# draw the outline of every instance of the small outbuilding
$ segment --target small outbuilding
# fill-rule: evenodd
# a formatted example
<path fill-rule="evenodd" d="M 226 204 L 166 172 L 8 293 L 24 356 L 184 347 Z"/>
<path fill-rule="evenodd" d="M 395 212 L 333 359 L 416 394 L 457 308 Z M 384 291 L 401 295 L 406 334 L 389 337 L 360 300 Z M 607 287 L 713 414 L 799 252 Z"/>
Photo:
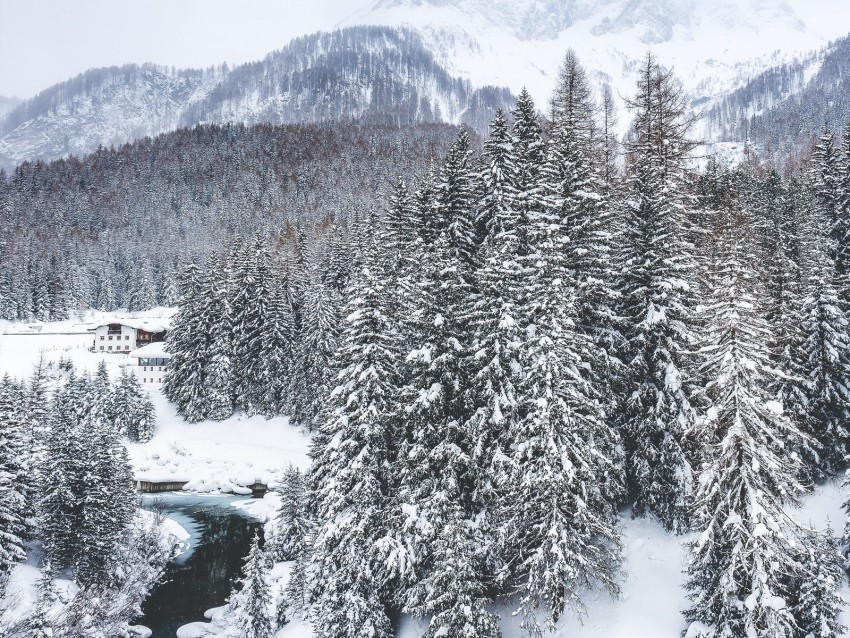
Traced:
<path fill-rule="evenodd" d="M 149 344 L 130 352 L 128 356 L 137 361 L 136 365 L 130 366 L 141 383 L 146 384 L 161 384 L 169 361 L 170 356 L 165 349 L 163 341 Z"/>

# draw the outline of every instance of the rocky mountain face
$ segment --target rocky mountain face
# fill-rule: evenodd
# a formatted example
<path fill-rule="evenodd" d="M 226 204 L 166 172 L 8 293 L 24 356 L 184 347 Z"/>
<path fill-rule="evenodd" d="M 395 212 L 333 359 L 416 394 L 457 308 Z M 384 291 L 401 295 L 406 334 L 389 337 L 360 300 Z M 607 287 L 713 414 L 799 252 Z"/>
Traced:
<path fill-rule="evenodd" d="M 51 88 L 11 110 L 0 124 L 0 165 L 8 171 L 23 160 L 48 159 L 89 152 L 101 146 L 116 146 L 133 140 L 200 123 L 287 123 L 360 121 L 386 125 L 406 125 L 432 122 L 465 123 L 482 131 L 497 107 L 509 107 L 513 98 L 508 89 L 492 87 L 474 88 L 469 80 L 452 76 L 438 63 L 414 30 L 388 27 L 353 27 L 330 33 L 321 33 L 299 38 L 260 61 L 231 68 L 225 66 L 202 70 L 176 70 L 153 65 L 133 65 L 92 70 Z"/>

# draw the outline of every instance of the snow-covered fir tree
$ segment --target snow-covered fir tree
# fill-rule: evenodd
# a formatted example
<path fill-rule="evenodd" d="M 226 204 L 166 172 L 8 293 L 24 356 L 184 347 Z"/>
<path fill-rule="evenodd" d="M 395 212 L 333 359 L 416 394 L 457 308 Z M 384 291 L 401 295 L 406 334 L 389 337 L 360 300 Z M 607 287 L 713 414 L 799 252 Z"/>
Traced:
<path fill-rule="evenodd" d="M 304 297 L 304 310 L 301 328 L 301 334 L 297 344 L 292 371 L 290 400 L 293 405 L 293 417 L 314 428 L 325 398 L 330 391 L 333 377 L 332 360 L 338 343 L 339 333 L 339 300 L 334 289 L 317 278 L 307 287 Z"/>
<path fill-rule="evenodd" d="M 499 635 L 497 622 L 487 609 L 483 529 L 476 524 L 480 504 L 475 501 L 485 476 L 472 459 L 476 443 L 468 426 L 472 413 L 468 359 L 472 329 L 470 321 L 473 270 L 476 259 L 474 186 L 466 133 L 462 130 L 441 170 L 433 209 L 424 215 L 432 215 L 436 234 L 433 244 L 425 245 L 417 301 L 416 345 L 406 358 L 410 373 L 402 394 L 405 434 L 399 468 L 401 480 L 399 490 L 403 510 L 417 513 L 405 517 L 406 544 L 414 549 L 416 577 L 403 596 L 404 607 L 415 614 L 432 616 L 426 637 L 446 635 L 491 637 Z"/>
<path fill-rule="evenodd" d="M 186 267 L 181 276 L 180 285 L 180 303 L 166 339 L 166 347 L 170 355 L 169 364 L 163 382 L 163 392 L 170 401 L 176 404 L 177 410 L 187 421 L 199 421 L 206 417 L 207 411 L 204 400 L 206 393 L 204 370 L 206 362 L 205 347 L 209 335 L 203 332 L 202 315 L 203 290 L 202 283 L 203 274 L 197 264 L 192 260 Z"/>
<path fill-rule="evenodd" d="M 403 550 L 392 535 L 390 511 L 394 441 L 399 440 L 393 419 L 393 396 L 396 372 L 393 363 L 395 333 L 387 318 L 385 279 L 377 258 L 377 246 L 373 238 L 361 258 L 361 266 L 350 281 L 343 313 L 344 320 L 334 366 L 339 372 L 333 389 L 328 396 L 324 422 L 314 440 L 311 452 L 313 462 L 309 482 L 317 527 L 313 544 L 311 571 L 314 628 L 319 638 L 350 638 L 367 634 L 376 638 L 391 638 L 392 630 L 386 611 L 390 581 L 395 568 L 387 562 Z"/>
<path fill-rule="evenodd" d="M 838 151 L 834 148 L 832 135 L 827 132 L 813 150 L 813 210 L 809 212 L 804 231 L 803 263 L 807 275 L 803 283 L 805 294 L 801 304 L 799 357 L 798 373 L 802 376 L 802 390 L 805 394 L 801 426 L 819 443 L 817 472 L 830 473 L 842 465 L 850 451 L 850 318 L 845 310 L 849 307 L 841 299 L 842 278 L 838 270 L 840 250 L 835 243 L 836 226 L 840 224 L 840 188 Z"/>
<path fill-rule="evenodd" d="M 51 430 L 47 443 L 40 476 L 43 481 L 39 506 L 40 524 L 47 560 L 57 568 L 74 568 L 77 581 L 86 586 L 102 585 L 109 578 L 113 561 L 124 531 L 135 512 L 131 472 L 126 450 L 120 441 L 113 422 L 105 415 L 104 406 L 94 395 L 97 384 L 86 376 L 77 376 L 73 370 L 65 384 L 54 396 Z"/>
<path fill-rule="evenodd" d="M 600 585 L 615 595 L 619 590 L 618 581 L 621 550 L 616 520 L 621 491 L 618 457 L 619 437 L 608 424 L 592 379 L 585 376 L 582 355 L 587 352 L 590 339 L 579 330 L 574 295 L 581 294 L 575 276 L 561 247 L 570 227 L 546 211 L 533 216 L 529 231 L 534 249 L 525 278 L 529 305 L 524 315 L 522 356 L 523 378 L 519 386 L 520 419 L 509 426 L 508 462 L 500 479 L 499 522 L 502 560 L 508 571 L 508 580 L 518 591 L 526 629 L 539 632 L 537 613 L 543 607 L 548 617 L 548 627 L 552 629 L 565 610 L 583 613 L 582 591 Z"/>
<path fill-rule="evenodd" d="M 121 374 L 115 385 L 111 400 L 109 417 L 113 420 L 114 425 L 118 432 L 133 441 L 140 442 L 147 442 L 152 438 L 156 421 L 155 409 L 151 400 L 143 391 L 136 375 L 128 372 L 125 368 Z"/>
<path fill-rule="evenodd" d="M 26 558 L 25 541 L 28 533 L 26 521 L 28 502 L 32 495 L 28 494 L 26 476 L 30 469 L 27 465 L 27 440 L 24 414 L 21 408 L 24 404 L 22 388 L 7 375 L 0 382 L 0 597 L 5 591 L 5 583 L 13 567 Z"/>
<path fill-rule="evenodd" d="M 683 445 L 683 434 L 696 419 L 689 395 L 689 367 L 686 357 L 692 345 L 690 297 L 694 274 L 688 237 L 690 199 L 686 159 L 693 145 L 687 138 L 689 123 L 685 118 L 684 95 L 671 73 L 663 71 L 649 53 L 641 68 L 637 95 L 629 104 L 636 114 L 627 148 L 631 160 L 628 167 L 629 196 L 625 204 L 622 297 L 627 343 L 625 358 L 628 363 L 622 435 L 627 453 L 627 473 L 629 493 L 636 515 L 654 514 L 667 529 L 679 531 L 687 528 L 688 497 L 691 491 L 691 465 Z"/>
<path fill-rule="evenodd" d="M 695 638 L 759 635 L 780 638 L 798 636 L 799 619 L 794 612 L 795 595 L 817 574 L 811 558 L 817 554 L 816 538 L 797 525 L 784 510 L 785 505 L 796 502 L 804 488 L 798 481 L 803 461 L 795 451 L 804 447 L 798 440 L 806 438 L 770 394 L 774 370 L 768 348 L 770 329 L 763 316 L 764 301 L 753 263 L 752 241 L 747 236 L 751 221 L 732 203 L 718 213 L 714 231 L 724 248 L 713 269 L 715 295 L 708 309 L 710 320 L 702 351 L 710 408 L 704 420 L 690 433 L 704 452 L 694 503 L 693 527 L 701 532 L 692 544 L 687 586 L 692 605 L 684 612 L 689 623 L 688 637 Z"/>
<path fill-rule="evenodd" d="M 241 634 L 247 638 L 271 638 L 274 634 L 274 627 L 271 616 L 271 607 L 272 601 L 266 573 L 266 561 L 263 550 L 259 543 L 259 536 L 255 533 L 251 545 L 250 551 L 245 560 L 242 583 L 243 587 L 239 595 L 240 601 L 238 608 L 238 623 Z"/>
<path fill-rule="evenodd" d="M 807 555 L 801 556 L 810 572 L 802 579 L 794 606 L 795 616 L 802 635 L 808 638 L 839 638 L 847 630 L 837 619 L 847 604 L 838 591 L 843 583 L 844 575 L 840 566 L 838 541 L 831 529 L 827 529 L 821 536 L 815 529 L 808 530 Z"/>

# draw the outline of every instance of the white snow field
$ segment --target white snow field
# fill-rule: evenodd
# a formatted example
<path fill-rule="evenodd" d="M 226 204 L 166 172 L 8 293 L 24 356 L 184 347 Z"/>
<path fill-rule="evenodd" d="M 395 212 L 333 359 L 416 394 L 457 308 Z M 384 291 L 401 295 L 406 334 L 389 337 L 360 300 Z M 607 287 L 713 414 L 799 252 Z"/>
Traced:
<path fill-rule="evenodd" d="M 247 485 L 259 479 L 273 486 L 290 463 L 305 470 L 308 464 L 309 433 L 283 419 L 246 418 L 240 414 L 221 422 L 185 423 L 156 388 L 150 392 L 157 409 L 157 424 L 153 440 L 144 444 L 128 444 L 137 479 L 189 481 L 184 489 L 195 492 L 245 494 Z M 685 626 L 680 613 L 687 603 L 684 585 L 688 537 L 671 536 L 652 520 L 625 518 L 622 523 L 625 563 L 621 597 L 615 601 L 603 592 L 586 593 L 587 613 L 580 618 L 567 615 L 559 621 L 552 638 L 679 638 Z M 71 360 L 78 369 L 94 371 L 101 360 L 105 360 L 112 377 L 118 376 L 121 366 L 132 363 L 126 356 L 88 352 L 93 338 L 83 331 L 93 322 L 113 315 L 89 312 L 83 320 L 33 325 L 0 321 L 0 375 L 7 373 L 19 378 L 29 374 L 42 351 L 46 361 L 57 363 L 61 358 Z M 840 534 L 846 517 L 841 506 L 847 492 L 839 478 L 816 488 L 795 514 L 800 522 L 824 529 L 829 525 Z M 234 635 L 232 628 L 227 627 L 225 607 L 209 610 L 210 623 L 192 623 L 180 629 L 179 638 Z M 240 501 L 238 505 L 266 524 L 269 531 L 279 502 L 277 494 L 269 493 L 262 499 Z M 505 638 L 518 638 L 523 635 L 511 604 L 498 604 L 495 611 L 500 615 Z M 24 596 L 30 596 L 39 572 L 34 565 L 22 565 L 14 572 L 14 582 L 23 586 Z M 427 626 L 427 619 L 403 617 L 397 638 L 418 638 Z M 311 638 L 312 632 L 305 622 L 295 619 L 277 633 L 277 638 Z M 271 592 L 278 592 L 289 574 L 290 564 L 277 564 L 271 574 Z M 187 542 L 188 534 L 172 521 L 168 528 L 177 541 Z M 172 309 L 155 309 L 136 316 L 163 317 L 172 315 Z M 850 626 L 850 610 L 845 610 L 842 621 Z M 844 600 L 850 600 L 850 589 L 844 586 Z"/>

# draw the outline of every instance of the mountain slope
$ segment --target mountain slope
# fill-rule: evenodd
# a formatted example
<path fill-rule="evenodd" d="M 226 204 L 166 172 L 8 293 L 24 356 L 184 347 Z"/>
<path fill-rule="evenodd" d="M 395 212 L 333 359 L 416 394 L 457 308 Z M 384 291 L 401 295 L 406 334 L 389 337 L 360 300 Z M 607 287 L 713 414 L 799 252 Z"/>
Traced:
<path fill-rule="evenodd" d="M 202 71 L 190 70 L 177 71 L 152 65 L 115 67 L 90 71 L 45 91 L 11 111 L 0 126 L 0 165 L 8 169 L 26 159 L 53 159 L 69 154 L 81 155 L 102 146 L 112 146 L 198 123 L 294 123 L 360 120 L 378 124 L 405 125 L 432 122 L 467 122 L 481 130 L 497 107 L 510 105 L 512 98 L 509 90 L 490 87 L 474 89 L 469 81 L 452 76 L 436 62 L 415 31 L 385 27 L 354 27 L 330 33 L 319 33 L 297 39 L 261 61 L 229 69 L 225 66 Z"/>
<path fill-rule="evenodd" d="M 824 0 L 439 0 L 374 0 L 351 13 L 350 2 L 327 0 L 320 5 L 303 7 L 304 13 L 314 12 L 316 25 L 340 24 L 348 28 L 298 38 L 260 61 L 230 68 L 223 66 L 201 71 L 179 71 L 148 65 L 94 70 L 51 88 L 13 110 L 0 124 L 0 166 L 8 169 L 24 159 L 49 159 L 72 153 L 76 154 L 197 123 L 254 122 L 279 123 L 358 120 L 387 124 L 407 124 L 438 121 L 469 124 L 482 132 L 495 107 L 511 105 L 511 94 L 526 86 L 544 112 L 565 50 L 573 47 L 595 84 L 609 83 L 618 99 L 634 93 L 635 73 L 648 49 L 666 66 L 673 67 L 695 109 L 707 110 L 769 68 L 791 65 L 848 33 L 850 4 Z M 630 121 L 620 100 L 619 132 L 624 133 Z"/>
<path fill-rule="evenodd" d="M 850 121 L 850 36 L 839 40 L 826 49 L 787 64 L 772 68 L 756 76 L 744 86 L 726 96 L 705 113 L 706 135 L 720 142 L 748 143 L 763 157 L 780 166 L 789 158 L 798 158 L 807 153 L 813 142 L 825 125 L 840 137 L 842 125 Z"/>

